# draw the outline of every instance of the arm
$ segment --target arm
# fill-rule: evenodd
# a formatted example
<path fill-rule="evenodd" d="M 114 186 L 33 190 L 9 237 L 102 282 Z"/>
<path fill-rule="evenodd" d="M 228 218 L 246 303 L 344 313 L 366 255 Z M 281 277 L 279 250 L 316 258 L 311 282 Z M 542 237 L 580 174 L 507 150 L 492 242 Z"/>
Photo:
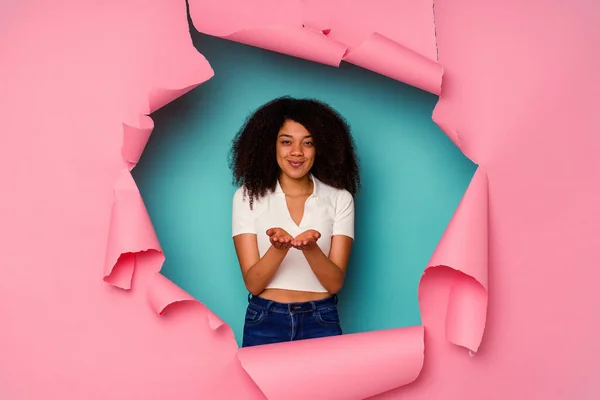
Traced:
<path fill-rule="evenodd" d="M 284 248 L 278 249 L 272 244 L 265 254 L 260 259 L 258 248 L 256 234 L 240 234 L 233 238 L 236 251 L 242 272 L 242 274 L 246 287 L 251 294 L 256 296 L 262 292 L 269 283 L 289 250 L 289 248 Z"/>
<path fill-rule="evenodd" d="M 354 200 L 352 195 L 347 191 L 342 191 L 337 195 L 333 225 L 333 233 L 329 255 L 325 255 L 316 242 L 321 234 L 315 231 L 311 232 L 307 232 L 307 237 L 315 240 L 307 240 L 306 243 L 310 242 L 310 245 L 304 246 L 304 237 L 299 241 L 294 241 L 292 245 L 299 245 L 311 268 L 320 282 L 330 294 L 334 294 L 340 291 L 344 282 L 347 267 L 353 243 L 354 233 Z M 298 243 L 302 240 L 302 244 Z"/>
<path fill-rule="evenodd" d="M 347 266 L 353 242 L 353 238 L 342 235 L 337 235 L 332 237 L 331 249 L 328 258 L 323 252 L 319 246 L 314 245 L 302 251 L 310 266 L 320 282 L 330 294 L 335 294 L 341 290 L 344 282 Z"/>

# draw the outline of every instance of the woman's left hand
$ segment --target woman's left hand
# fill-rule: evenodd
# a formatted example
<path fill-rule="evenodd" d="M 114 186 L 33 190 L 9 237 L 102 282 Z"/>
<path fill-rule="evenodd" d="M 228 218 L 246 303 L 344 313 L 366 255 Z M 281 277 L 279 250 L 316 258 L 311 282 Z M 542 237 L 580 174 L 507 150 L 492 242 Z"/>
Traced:
<path fill-rule="evenodd" d="M 299 250 L 307 250 L 313 247 L 317 242 L 321 235 L 318 231 L 314 230 L 307 230 L 294 238 L 291 243 L 293 247 Z"/>

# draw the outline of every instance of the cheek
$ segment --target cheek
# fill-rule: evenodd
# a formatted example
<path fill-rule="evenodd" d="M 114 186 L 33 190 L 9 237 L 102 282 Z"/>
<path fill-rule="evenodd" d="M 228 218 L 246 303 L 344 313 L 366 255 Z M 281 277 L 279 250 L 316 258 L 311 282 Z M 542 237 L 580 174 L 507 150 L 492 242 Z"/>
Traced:
<path fill-rule="evenodd" d="M 283 158 L 285 154 L 285 149 L 281 146 L 277 145 L 279 146 L 276 146 L 276 155 L 278 159 L 281 158 Z"/>

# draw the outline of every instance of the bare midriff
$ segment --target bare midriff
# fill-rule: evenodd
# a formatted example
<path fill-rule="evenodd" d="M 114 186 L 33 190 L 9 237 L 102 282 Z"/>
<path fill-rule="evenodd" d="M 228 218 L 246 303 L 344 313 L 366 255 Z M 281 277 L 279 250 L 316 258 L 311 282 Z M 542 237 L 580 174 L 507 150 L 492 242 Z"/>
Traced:
<path fill-rule="evenodd" d="M 292 303 L 314 301 L 324 299 L 331 296 L 331 294 L 327 292 L 313 292 L 299 291 L 280 289 L 266 289 L 257 296 L 259 297 L 281 303 Z"/>

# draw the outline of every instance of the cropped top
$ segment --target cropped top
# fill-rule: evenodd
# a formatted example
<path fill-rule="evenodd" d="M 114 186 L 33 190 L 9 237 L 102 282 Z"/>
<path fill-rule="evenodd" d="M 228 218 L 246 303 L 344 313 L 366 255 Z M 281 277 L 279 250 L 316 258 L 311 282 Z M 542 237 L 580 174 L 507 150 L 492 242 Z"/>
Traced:
<path fill-rule="evenodd" d="M 350 192 L 334 188 L 320 181 L 315 177 L 311 175 L 313 182 L 313 193 L 306 199 L 303 217 L 299 225 L 294 222 L 288 210 L 285 195 L 278 181 L 275 191 L 267 193 L 264 197 L 254 200 L 251 210 L 248 196 L 244 196 L 243 187 L 238 188 L 233 196 L 232 219 L 232 236 L 246 233 L 257 235 L 257 241 L 260 257 L 264 255 L 271 246 L 270 240 L 266 233 L 269 228 L 279 227 L 285 230 L 294 237 L 307 230 L 313 229 L 322 234 L 317 243 L 325 255 L 329 255 L 331 240 L 334 235 L 344 235 L 354 239 L 354 199 Z M 302 251 L 291 248 L 286 255 L 279 268 L 266 288 L 271 288 L 315 292 L 327 292 L 313 272 Z"/>

